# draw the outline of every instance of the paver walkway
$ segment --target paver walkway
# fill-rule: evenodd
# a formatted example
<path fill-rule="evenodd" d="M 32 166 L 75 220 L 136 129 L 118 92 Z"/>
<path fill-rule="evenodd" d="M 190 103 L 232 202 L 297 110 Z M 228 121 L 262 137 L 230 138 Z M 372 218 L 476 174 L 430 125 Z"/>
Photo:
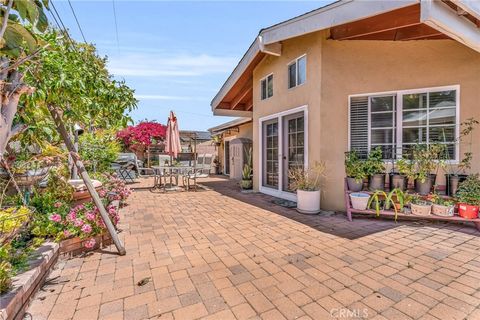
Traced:
<path fill-rule="evenodd" d="M 198 318 L 219 319 L 438 319 L 480 319 L 480 236 L 474 228 L 448 224 L 426 224 L 386 221 L 375 219 L 357 219 L 352 223 L 347 222 L 344 215 L 325 213 L 315 217 L 300 215 L 293 210 L 274 206 L 266 195 L 240 194 L 232 184 L 221 179 L 211 179 L 204 183 L 213 189 L 195 192 L 159 194 L 144 190 L 134 192 L 123 212 L 122 234 L 128 254 L 122 257 L 112 254 L 114 248 L 84 257 L 60 262 L 50 276 L 52 280 L 37 294 L 28 311 L 34 320 L 47 319 L 194 319 Z M 138 286 L 137 282 L 147 278 L 146 285 Z"/>

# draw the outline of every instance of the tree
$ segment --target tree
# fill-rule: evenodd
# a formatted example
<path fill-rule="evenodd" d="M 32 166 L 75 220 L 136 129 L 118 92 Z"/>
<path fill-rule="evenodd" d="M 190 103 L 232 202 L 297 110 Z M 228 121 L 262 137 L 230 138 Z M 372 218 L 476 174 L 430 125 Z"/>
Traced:
<path fill-rule="evenodd" d="M 53 30 L 41 35 L 41 39 L 49 47 L 38 54 L 37 62 L 26 76 L 26 80 L 37 88 L 32 95 L 25 98 L 25 106 L 18 115 L 18 122 L 28 125 L 28 129 L 23 134 L 23 141 L 28 144 L 35 143 L 42 145 L 42 141 L 54 142 L 59 139 L 55 133 L 55 126 L 48 110 L 48 106 L 54 106 L 63 112 L 63 119 L 67 127 L 77 123 L 87 129 L 118 128 L 126 126 L 131 119 L 126 113 L 132 111 L 136 106 L 137 101 L 134 97 L 134 92 L 122 81 L 113 80 L 106 67 L 106 58 L 99 57 L 94 46 L 65 39 L 57 32 Z"/>
<path fill-rule="evenodd" d="M 48 5 L 48 0 L 38 1 L 40 0 L 3 0 L 0 4 L 0 11 L 2 15 L 0 19 L 1 26 L 0 31 L 0 102 L 1 106 L 0 129 L 0 157 L 3 157 L 9 140 L 22 127 L 19 126 L 12 130 L 12 125 L 17 109 L 20 98 L 24 93 L 33 93 L 33 88 L 23 82 L 24 74 L 18 70 L 19 66 L 28 61 L 38 53 L 39 42 L 34 31 L 43 32 L 47 29 L 48 23 L 44 10 Z M 24 26 L 29 23 L 28 27 Z"/>

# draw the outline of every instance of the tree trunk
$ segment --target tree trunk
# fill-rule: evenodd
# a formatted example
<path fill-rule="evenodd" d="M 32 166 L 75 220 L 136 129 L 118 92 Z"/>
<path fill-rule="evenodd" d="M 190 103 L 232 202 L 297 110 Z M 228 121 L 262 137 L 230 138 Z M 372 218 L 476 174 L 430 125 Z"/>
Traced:
<path fill-rule="evenodd" d="M 8 143 L 12 135 L 12 123 L 18 108 L 18 103 L 22 94 L 27 93 L 32 93 L 33 89 L 23 83 L 23 74 L 15 70 L 10 71 L 5 71 L 0 73 L 0 101 L 1 105 L 0 116 L 0 158 L 5 154 Z M 3 71 L 9 64 L 8 58 L 4 58 L 0 59 L 0 66 Z"/>

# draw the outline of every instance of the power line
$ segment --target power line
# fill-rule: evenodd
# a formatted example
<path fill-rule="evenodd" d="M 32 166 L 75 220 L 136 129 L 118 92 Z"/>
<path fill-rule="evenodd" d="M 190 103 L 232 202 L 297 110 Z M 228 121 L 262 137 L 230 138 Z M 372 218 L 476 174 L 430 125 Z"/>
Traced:
<path fill-rule="evenodd" d="M 61 32 L 68 40 L 74 49 L 75 47 L 74 43 L 69 34 L 53 2 L 53 0 L 51 0 L 50 3 L 51 4 L 53 9 L 54 9 L 54 11 L 53 13 L 50 9 L 50 12 L 55 21 L 57 25 L 57 26 Z M 55 18 L 55 14 L 56 14 L 56 17 Z M 58 20 L 57 20 L 57 16 L 58 18 Z M 60 20 L 60 24 L 59 22 Z"/>
<path fill-rule="evenodd" d="M 114 17 L 115 29 L 116 36 L 117 48 L 118 53 L 119 51 L 119 42 L 118 27 L 116 11 L 115 0 L 112 0 L 113 13 Z"/>
<path fill-rule="evenodd" d="M 71 9 L 71 10 L 76 22 L 81 34 L 83 39 L 86 44 L 87 42 L 82 29 L 80 24 L 73 7 L 70 0 L 68 0 L 69 5 Z"/>

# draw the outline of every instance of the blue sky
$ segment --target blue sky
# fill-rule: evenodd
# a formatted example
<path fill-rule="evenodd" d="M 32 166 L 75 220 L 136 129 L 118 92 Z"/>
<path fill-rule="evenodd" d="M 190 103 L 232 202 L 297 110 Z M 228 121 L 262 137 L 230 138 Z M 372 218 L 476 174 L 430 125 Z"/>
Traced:
<path fill-rule="evenodd" d="M 100 54 L 109 56 L 109 69 L 117 78 L 125 79 L 128 85 L 133 88 L 139 101 L 138 108 L 131 115 L 135 121 L 147 119 L 165 123 L 170 109 L 177 113 L 181 130 L 205 130 L 232 118 L 212 116 L 210 105 L 211 100 L 261 29 L 324 5 L 332 1 L 278 2 L 271 1 L 255 2 L 215 1 L 211 2 L 195 1 L 126 1 L 114 0 L 118 30 L 118 43 L 113 12 L 113 1 L 72 1 L 72 5 L 83 30 L 86 40 L 96 44 Z M 67 0 L 52 0 L 73 39 L 82 40 Z"/>

